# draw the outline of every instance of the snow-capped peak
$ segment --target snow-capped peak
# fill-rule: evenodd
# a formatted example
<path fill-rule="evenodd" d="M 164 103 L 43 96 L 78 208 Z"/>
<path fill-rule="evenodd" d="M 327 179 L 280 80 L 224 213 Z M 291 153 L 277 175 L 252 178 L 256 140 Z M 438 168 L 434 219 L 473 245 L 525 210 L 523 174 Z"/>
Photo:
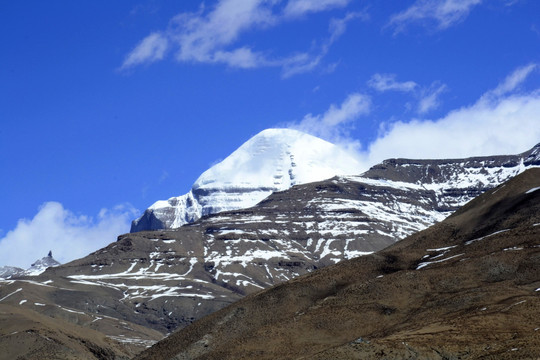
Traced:
<path fill-rule="evenodd" d="M 47 268 L 62 265 L 58 261 L 54 259 L 52 255 L 52 251 L 49 251 L 48 255 L 38 260 L 32 264 L 30 268 L 26 270 L 25 275 L 32 276 L 36 276 L 44 272 Z"/>
<path fill-rule="evenodd" d="M 230 187 L 239 188 L 266 188 L 276 190 L 283 190 L 297 184 L 321 180 L 340 174 L 354 174 L 360 170 L 360 166 L 356 160 L 335 145 L 321 139 L 296 130 L 284 129 L 267 129 L 254 136 L 224 160 L 207 170 L 198 178 L 193 186 L 192 190 L 220 188 L 218 189 L 226 189 Z"/>
<path fill-rule="evenodd" d="M 44 272 L 47 268 L 61 265 L 61 263 L 54 259 L 52 255 L 52 251 L 49 251 L 48 255 L 38 260 L 31 264 L 29 268 L 25 270 L 21 268 L 10 266 L 4 266 L 0 267 L 0 279 L 6 279 L 19 277 L 24 276 L 36 276 Z"/>
<path fill-rule="evenodd" d="M 357 174 L 362 170 L 359 162 L 351 155 L 339 147 L 322 139 L 292 129 L 267 129 L 252 137 L 229 156 L 203 173 L 196 181 L 189 193 L 179 197 L 173 197 L 166 201 L 158 201 L 149 208 L 142 217 L 133 222 L 132 231 L 166 228 L 175 228 L 196 220 L 204 215 L 230 210 L 234 210 L 253 206 L 275 191 L 285 190 L 294 185 L 322 180 L 338 175 L 346 175 Z"/>

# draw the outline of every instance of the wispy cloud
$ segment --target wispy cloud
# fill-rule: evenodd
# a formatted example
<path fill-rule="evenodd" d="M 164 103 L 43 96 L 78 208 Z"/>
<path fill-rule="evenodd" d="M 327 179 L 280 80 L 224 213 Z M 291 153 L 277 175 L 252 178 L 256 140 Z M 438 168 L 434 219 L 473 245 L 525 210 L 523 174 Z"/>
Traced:
<path fill-rule="evenodd" d="M 530 28 L 532 32 L 533 32 L 538 36 L 540 37 L 540 31 L 538 27 L 537 28 L 536 24 L 532 24 Z"/>
<path fill-rule="evenodd" d="M 396 81 L 396 74 L 381 74 L 377 73 L 372 76 L 368 82 L 368 85 L 374 89 L 380 92 L 391 91 L 389 90 L 395 91 L 410 92 L 415 90 L 418 86 L 417 82 L 412 81 L 400 82 Z"/>
<path fill-rule="evenodd" d="M 352 0 L 290 0 L 287 4 L 284 10 L 284 16 L 301 16 L 308 13 L 313 12 L 318 12 L 325 11 L 332 8 L 340 7 L 344 7 L 348 5 Z"/>
<path fill-rule="evenodd" d="M 0 266 L 7 265 L 28 268 L 32 262 L 47 255 L 48 251 L 52 250 L 54 257 L 63 263 L 82 257 L 115 241 L 118 235 L 129 231 L 130 221 L 139 212 L 129 205 L 121 205 L 111 209 L 102 209 L 96 217 L 92 217 L 84 215 L 77 215 L 66 209 L 59 202 L 47 202 L 41 206 L 37 214 L 31 219 L 21 219 L 14 230 L 7 232 L 4 237 L 0 239 Z"/>
<path fill-rule="evenodd" d="M 397 76 L 394 74 L 385 73 L 385 74 L 376 73 L 368 80 L 367 85 L 380 93 L 391 91 L 397 91 L 410 94 L 418 99 L 417 113 L 421 114 L 425 114 L 432 110 L 436 109 L 440 104 L 439 96 L 447 89 L 446 85 L 436 82 L 432 83 L 429 87 L 421 86 L 417 83 L 413 81 L 408 81 L 400 82 L 396 80 Z"/>
<path fill-rule="evenodd" d="M 122 69 L 124 69 L 144 63 L 151 63 L 163 59 L 165 53 L 169 46 L 169 41 L 166 37 L 159 33 L 152 33 L 142 40 L 126 57 L 122 65 Z"/>
<path fill-rule="evenodd" d="M 331 104 L 327 111 L 322 114 L 313 115 L 311 113 L 304 116 L 302 120 L 298 122 L 288 124 L 288 127 L 299 130 L 338 144 L 348 147 L 357 147 L 360 145 L 349 138 L 349 132 L 350 128 L 358 118 L 371 112 L 371 100 L 369 96 L 358 93 L 354 93 L 347 96 L 347 98 L 338 106 Z"/>
<path fill-rule="evenodd" d="M 239 68 L 278 67 L 283 68 L 283 76 L 286 77 L 313 70 L 319 65 L 331 46 L 345 31 L 347 22 L 353 19 L 366 17 L 362 13 L 350 13 L 340 19 L 332 19 L 330 26 L 330 36 L 311 52 L 299 52 L 282 57 L 271 55 L 274 49 L 260 51 L 241 43 L 241 36 L 248 31 L 265 30 L 276 26 L 285 21 L 293 21 L 303 15 L 346 7 L 351 0 L 289 0 L 285 6 L 281 6 L 282 1 L 248 0 L 219 0 L 215 6 L 208 8 L 201 6 L 198 11 L 179 14 L 172 19 L 165 31 L 152 33 L 143 40 L 126 57 L 120 69 L 127 69 L 138 65 L 150 63 L 163 59 L 169 49 L 173 49 L 177 61 L 190 63 L 224 64 L 230 67 Z"/>
<path fill-rule="evenodd" d="M 425 114 L 432 110 L 438 108 L 440 104 L 439 96 L 448 88 L 445 84 L 440 84 L 435 82 L 428 88 L 422 90 L 422 95 L 418 105 L 418 114 Z"/>
<path fill-rule="evenodd" d="M 329 37 L 323 41 L 322 45 L 318 48 L 316 52 L 312 54 L 304 53 L 292 56 L 275 63 L 283 68 L 282 74 L 284 78 L 303 73 L 309 72 L 316 68 L 329 51 L 332 44 L 336 41 L 345 33 L 348 22 L 357 18 L 366 19 L 367 17 L 366 13 L 356 12 L 348 13 L 342 18 L 332 18 L 329 25 Z"/>
<path fill-rule="evenodd" d="M 434 25 L 437 30 L 443 30 L 448 28 L 453 25 L 462 21 L 468 16 L 472 8 L 480 4 L 483 0 L 418 0 L 412 5 L 403 11 L 392 16 L 387 26 L 394 29 L 394 33 L 398 33 L 402 31 L 408 26 L 412 24 L 417 23 L 424 25 Z"/>
<path fill-rule="evenodd" d="M 505 78 L 505 80 L 499 84 L 496 88 L 486 94 L 491 97 L 499 97 L 511 92 L 517 89 L 529 76 L 534 71 L 538 69 L 538 64 L 532 63 L 525 66 L 519 68 Z"/>
<path fill-rule="evenodd" d="M 409 121 L 398 121 L 383 127 L 377 140 L 373 141 L 361 154 L 364 164 L 372 165 L 385 159 L 395 157 L 420 158 L 452 158 L 479 155 L 509 154 L 522 152 L 540 141 L 540 89 L 524 93 L 517 93 L 518 86 L 536 67 L 528 65 L 516 70 L 497 86 L 480 97 L 474 104 L 451 111 L 444 117 L 434 120 L 413 119 Z M 435 88 L 436 94 L 441 88 Z"/>

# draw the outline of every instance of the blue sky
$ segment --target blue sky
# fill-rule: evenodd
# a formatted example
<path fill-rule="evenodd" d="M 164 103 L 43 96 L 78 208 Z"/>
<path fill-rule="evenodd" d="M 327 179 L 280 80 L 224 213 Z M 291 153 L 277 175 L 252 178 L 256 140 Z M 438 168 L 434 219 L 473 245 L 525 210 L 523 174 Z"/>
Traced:
<path fill-rule="evenodd" d="M 293 127 L 342 145 L 355 153 L 367 167 L 387 157 L 454 157 L 523 152 L 540 141 L 540 2 L 533 0 L 420 0 L 375 2 L 347 0 L 91 1 L 20 1 L 3 2 L 0 6 L 0 121 L 1 178 L 0 263 L 26 266 L 51 248 L 60 261 L 68 261 L 114 241 L 117 235 L 129 230 L 129 222 L 155 201 L 184 194 L 200 174 L 258 132 L 269 127 Z"/>

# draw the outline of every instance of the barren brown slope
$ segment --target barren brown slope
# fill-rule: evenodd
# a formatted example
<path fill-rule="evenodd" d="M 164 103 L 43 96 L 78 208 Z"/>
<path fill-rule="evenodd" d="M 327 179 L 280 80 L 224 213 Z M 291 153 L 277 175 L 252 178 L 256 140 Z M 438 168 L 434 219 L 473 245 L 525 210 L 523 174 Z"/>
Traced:
<path fill-rule="evenodd" d="M 342 262 L 250 296 L 181 330 L 139 355 L 136 359 L 290 359 L 413 358 L 518 358 L 523 359 L 540 357 L 540 188 L 540 169 L 532 169 L 474 200 L 443 222 L 408 238 L 376 254 Z"/>
<path fill-rule="evenodd" d="M 40 314 L 26 307 L 0 304 L 0 359 L 12 360 L 17 359 L 24 360 L 69 359 L 79 359 L 83 360 L 108 359 L 113 360 L 128 359 L 139 351 L 132 351 L 97 331 L 73 324 L 58 318 L 55 318 Z"/>

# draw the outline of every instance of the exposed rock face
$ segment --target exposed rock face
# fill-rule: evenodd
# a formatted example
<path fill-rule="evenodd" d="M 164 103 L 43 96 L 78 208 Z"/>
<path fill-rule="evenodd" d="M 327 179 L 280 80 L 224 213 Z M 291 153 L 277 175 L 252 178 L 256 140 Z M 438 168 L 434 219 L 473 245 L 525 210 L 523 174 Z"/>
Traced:
<path fill-rule="evenodd" d="M 131 232 L 162 229 L 172 229 L 197 220 L 202 216 L 225 211 L 247 208 L 255 205 L 273 192 L 287 189 L 294 185 L 323 180 L 336 175 L 355 174 L 360 171 L 360 164 L 351 156 L 336 146 L 319 138 L 295 130 L 285 129 L 267 129 L 253 137 L 224 160 L 207 170 L 197 179 L 192 188 L 187 194 L 154 203 L 139 219 L 133 221 Z"/>
<path fill-rule="evenodd" d="M 302 358 L 327 359 L 403 358 L 426 359 L 488 358 L 507 359 L 534 359 L 540 357 L 540 341 L 538 323 L 540 315 L 540 242 L 540 169 L 532 169 L 472 201 L 441 223 L 407 238 L 375 254 L 348 260 L 250 296 L 175 333 L 141 354 L 136 359 L 289 359 Z"/>

